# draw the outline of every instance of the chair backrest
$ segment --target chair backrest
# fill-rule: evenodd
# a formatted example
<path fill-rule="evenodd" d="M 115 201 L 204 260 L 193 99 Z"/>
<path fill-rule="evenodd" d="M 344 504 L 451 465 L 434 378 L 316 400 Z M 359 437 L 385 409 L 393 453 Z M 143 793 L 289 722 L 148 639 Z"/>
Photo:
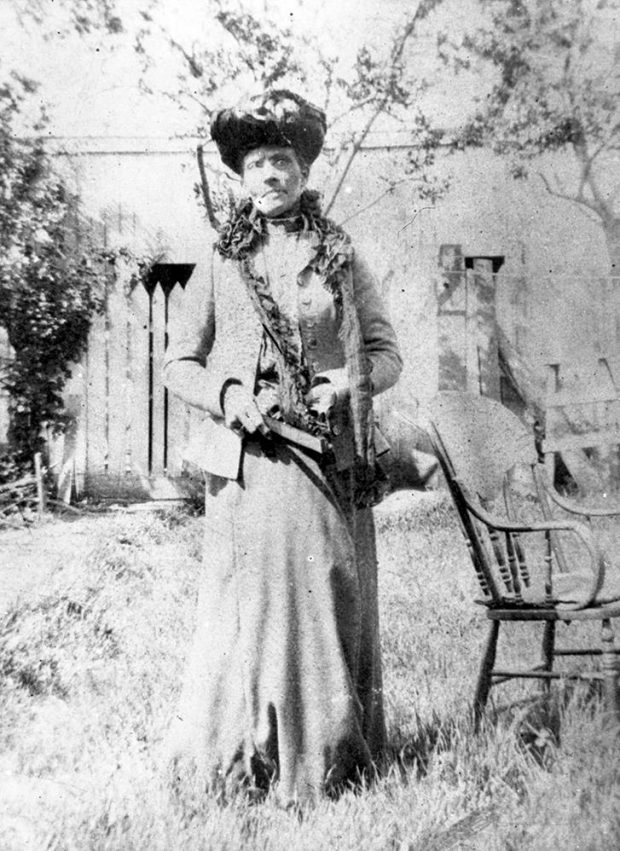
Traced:
<path fill-rule="evenodd" d="M 494 500 L 501 492 L 507 473 L 518 463 L 535 464 L 538 460 L 533 435 L 512 412 L 500 403 L 489 398 L 458 391 L 445 391 L 437 394 L 428 407 L 431 423 L 448 455 L 456 477 L 484 501 Z"/>
<path fill-rule="evenodd" d="M 530 572 L 519 534 L 502 533 L 477 518 L 471 507 L 475 502 L 482 509 L 502 495 L 505 500 L 507 476 L 516 464 L 536 465 L 538 461 L 534 437 L 514 414 L 495 400 L 456 391 L 446 391 L 437 395 L 428 406 L 430 436 L 456 506 L 468 547 L 486 602 L 498 605 L 523 603 L 523 590 L 530 585 Z M 510 500 L 504 504 L 506 512 L 510 517 L 512 506 Z"/>

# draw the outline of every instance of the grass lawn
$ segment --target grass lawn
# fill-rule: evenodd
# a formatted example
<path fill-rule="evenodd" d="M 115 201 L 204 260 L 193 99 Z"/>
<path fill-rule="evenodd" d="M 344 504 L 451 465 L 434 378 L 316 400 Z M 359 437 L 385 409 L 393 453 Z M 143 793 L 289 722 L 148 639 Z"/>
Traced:
<path fill-rule="evenodd" d="M 174 511 L 165 515 L 119 513 L 73 522 L 90 524 L 77 549 L 65 555 L 48 580 L 45 593 L 10 607 L 0 621 L 0 850 L 59 851 L 158 849 L 411 849 L 434 851 L 441 849 L 618 849 L 620 845 L 620 735 L 606 726 L 599 698 L 582 687 L 569 691 L 555 686 L 553 705 L 506 710 L 491 706 L 487 721 L 475 735 L 469 709 L 487 622 L 472 601 L 476 594 L 474 578 L 452 509 L 441 494 L 391 496 L 377 512 L 386 709 L 391 747 L 388 770 L 374 786 L 304 812 L 301 819 L 279 810 L 270 802 L 251 807 L 241 796 L 224 807 L 208 799 L 182 805 L 170 798 L 162 769 L 164 733 L 178 694 L 185 650 L 192 631 L 195 597 L 200 572 L 201 518 Z M 516 652 L 531 630 L 515 625 L 506 653 Z M 517 698 L 536 687 L 510 684 L 495 699 Z M 51 520 L 50 533 L 57 534 L 60 520 Z M 578 638 L 583 626 L 571 625 Z"/>

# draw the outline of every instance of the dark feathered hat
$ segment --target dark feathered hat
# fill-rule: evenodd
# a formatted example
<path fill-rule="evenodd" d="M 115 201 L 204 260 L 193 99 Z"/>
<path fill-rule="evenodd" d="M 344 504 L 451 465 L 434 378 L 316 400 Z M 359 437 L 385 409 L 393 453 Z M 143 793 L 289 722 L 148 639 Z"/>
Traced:
<path fill-rule="evenodd" d="M 324 112 L 298 95 L 286 90 L 272 90 L 252 99 L 246 108 L 224 109 L 215 114 L 211 123 L 211 135 L 217 146 L 223 163 L 237 173 L 241 174 L 244 155 L 258 147 L 271 145 L 293 148 L 301 161 L 310 166 L 321 152 L 326 131 L 326 118 Z"/>

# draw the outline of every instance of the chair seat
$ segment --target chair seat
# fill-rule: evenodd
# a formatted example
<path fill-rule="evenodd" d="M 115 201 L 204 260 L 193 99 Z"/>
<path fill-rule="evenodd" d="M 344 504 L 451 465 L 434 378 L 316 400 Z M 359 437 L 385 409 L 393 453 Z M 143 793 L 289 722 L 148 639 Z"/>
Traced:
<path fill-rule="evenodd" d="M 554 578 L 553 583 L 554 596 L 559 604 L 573 604 L 585 598 L 592 581 L 592 573 L 585 571 L 572 571 L 568 573 L 557 573 Z M 590 606 L 603 606 L 620 602 L 620 570 L 616 569 L 612 570 L 606 569 L 604 576 L 604 581 L 593 602 Z"/>
<path fill-rule="evenodd" d="M 586 601 L 591 590 L 592 574 L 588 571 L 575 570 L 568 573 L 556 573 L 553 580 L 554 604 L 545 603 L 543 590 L 540 586 L 523 589 L 523 602 L 510 601 L 494 604 L 487 599 L 479 599 L 475 601 L 494 612 L 519 612 L 523 615 L 518 619 L 525 619 L 525 612 L 529 618 L 533 612 L 540 612 L 536 619 L 552 620 L 557 619 L 553 614 L 556 610 L 562 614 L 562 620 L 578 620 L 581 609 L 575 609 L 575 604 Z M 615 612 L 620 610 L 620 570 L 606 570 L 603 584 L 597 593 L 594 600 L 588 604 L 585 610 L 594 612 L 591 616 L 599 618 L 603 616 L 602 609 L 609 608 Z"/>
<path fill-rule="evenodd" d="M 600 620 L 607 617 L 611 618 L 620 616 L 620 601 L 606 605 L 596 605 L 580 609 L 566 609 L 540 606 L 535 608 L 526 606 L 516 606 L 508 608 L 486 608 L 486 615 L 490 620 L 505 621 L 563 621 L 568 622 L 584 620 Z"/>

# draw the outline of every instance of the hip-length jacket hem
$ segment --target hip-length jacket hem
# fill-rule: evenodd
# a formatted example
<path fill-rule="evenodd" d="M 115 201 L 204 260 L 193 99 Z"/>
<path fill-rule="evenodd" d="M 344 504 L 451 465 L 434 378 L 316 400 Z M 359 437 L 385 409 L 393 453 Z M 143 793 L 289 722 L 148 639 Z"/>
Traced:
<path fill-rule="evenodd" d="M 237 264 L 214 253 L 209 263 L 195 270 L 186 287 L 183 314 L 173 318 L 164 367 L 164 378 L 171 390 L 183 398 L 195 401 L 206 414 L 201 447 L 204 470 L 235 478 L 239 465 L 240 445 L 222 425 L 221 391 L 227 380 L 236 379 L 252 389 L 264 330 L 249 298 Z M 338 391 L 347 386 L 347 367 L 333 298 L 317 275 L 307 267 L 315 247 L 315 234 L 275 234 L 256 259 L 258 271 L 268 278 L 276 295 L 279 289 L 289 302 L 290 311 L 298 315 L 300 337 L 312 375 L 326 376 Z M 395 336 L 372 275 L 363 259 L 353 253 L 352 278 L 358 315 L 366 353 L 370 363 L 373 394 L 379 394 L 394 384 L 400 373 L 402 364 Z M 353 460 L 351 433 L 347 429 L 336 440 L 334 448 L 341 470 Z M 278 279 L 285 284 L 278 289 Z"/>

